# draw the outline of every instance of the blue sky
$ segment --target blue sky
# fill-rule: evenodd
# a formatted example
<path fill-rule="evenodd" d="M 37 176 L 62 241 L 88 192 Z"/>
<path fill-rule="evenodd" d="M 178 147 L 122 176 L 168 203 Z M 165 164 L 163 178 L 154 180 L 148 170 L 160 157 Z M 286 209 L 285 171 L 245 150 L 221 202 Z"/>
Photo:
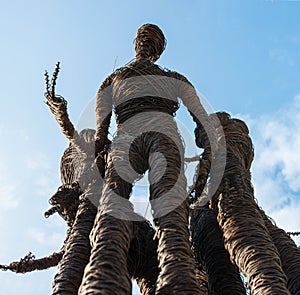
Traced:
<path fill-rule="evenodd" d="M 2 114 L 0 118 L 0 134 L 2 141 L 0 148 L 0 228 L 2 240 L 0 247 L 0 263 L 6 263 L 21 258 L 30 250 L 39 257 L 58 250 L 62 244 L 65 234 L 65 225 L 57 216 L 45 220 L 42 213 L 48 209 L 48 200 L 59 185 L 59 159 L 67 144 L 53 118 L 43 102 L 44 84 L 44 69 L 52 70 L 56 62 L 61 61 L 62 70 L 58 82 L 57 92 L 63 95 L 69 102 L 69 113 L 74 123 L 78 122 L 80 115 L 94 96 L 101 82 L 115 67 L 119 67 L 134 58 L 133 41 L 138 27 L 147 21 L 161 26 L 168 41 L 166 50 L 158 62 L 162 66 L 175 70 L 185 75 L 206 98 L 215 111 L 226 111 L 245 120 L 249 124 L 255 147 L 255 160 L 252 171 L 256 195 L 259 203 L 275 220 L 280 226 L 288 230 L 300 230 L 299 212 L 300 208 L 300 158 L 298 149 L 300 141 L 300 1 L 215 1 L 153 1 L 149 2 L 133 1 L 33 1 L 13 1 L 2 1 L 0 12 L 1 41 L 0 54 L 0 97 Z M 0 294 L 17 295 L 50 293 L 54 270 L 22 275 L 0 273 Z M 193 126 L 184 111 L 180 111 L 178 118 L 192 134 Z"/>

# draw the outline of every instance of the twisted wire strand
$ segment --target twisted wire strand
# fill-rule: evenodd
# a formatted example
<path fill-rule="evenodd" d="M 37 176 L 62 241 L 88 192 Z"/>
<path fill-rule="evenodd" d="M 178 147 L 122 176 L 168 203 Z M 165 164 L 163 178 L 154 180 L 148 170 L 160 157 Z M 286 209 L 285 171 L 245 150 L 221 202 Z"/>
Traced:
<path fill-rule="evenodd" d="M 49 74 L 47 70 L 46 69 L 44 75 L 45 77 L 46 91 L 47 94 L 50 93 L 50 83 Z"/>
<path fill-rule="evenodd" d="M 51 85 L 50 90 L 51 88 L 51 93 L 52 97 L 55 97 L 55 90 L 56 82 L 60 69 L 60 62 L 57 62 L 55 67 L 51 81 Z"/>
<path fill-rule="evenodd" d="M 292 236 L 296 236 L 300 235 L 300 232 L 287 232 L 288 235 Z"/>

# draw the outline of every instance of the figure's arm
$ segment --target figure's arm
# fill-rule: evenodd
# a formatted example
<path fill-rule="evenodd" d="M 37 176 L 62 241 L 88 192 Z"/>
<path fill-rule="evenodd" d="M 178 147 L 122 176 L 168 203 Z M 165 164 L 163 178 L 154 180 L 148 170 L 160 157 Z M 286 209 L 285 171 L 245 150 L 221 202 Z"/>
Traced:
<path fill-rule="evenodd" d="M 213 121 L 213 117 L 208 115 L 199 98 L 193 85 L 189 82 L 187 78 L 175 72 L 171 73 L 176 80 L 176 88 L 178 92 L 178 96 L 181 98 L 182 102 L 188 110 L 197 126 L 194 131 L 195 135 L 195 141 L 197 146 L 204 149 L 200 162 L 199 161 L 197 176 L 194 184 L 190 191 L 190 195 L 195 191 L 195 199 L 199 201 L 206 186 L 212 168 L 215 172 L 216 166 L 212 167 L 212 159 L 216 157 L 218 141 L 217 129 Z"/>
<path fill-rule="evenodd" d="M 108 137 L 108 133 L 112 112 L 112 94 L 111 87 L 113 76 L 111 75 L 103 82 L 99 89 L 97 93 L 96 100 L 96 155 L 100 153 L 104 152 L 105 145 L 109 142 Z"/>
<path fill-rule="evenodd" d="M 5 271 L 9 270 L 16 273 L 25 273 L 37 270 L 42 270 L 47 269 L 54 266 L 57 266 L 59 262 L 62 258 L 65 250 L 61 250 L 61 251 L 57 253 L 55 252 L 49 256 L 37 259 L 35 259 L 35 256 L 30 253 L 23 258 L 19 261 L 13 262 L 8 265 L 0 265 L 0 269 Z"/>
<path fill-rule="evenodd" d="M 56 65 L 51 81 L 51 85 L 50 82 L 49 75 L 47 71 L 45 71 L 46 92 L 45 91 L 46 103 L 47 105 L 54 116 L 60 127 L 63 133 L 66 137 L 80 152 L 84 152 L 84 148 L 83 144 L 80 140 L 78 133 L 74 127 L 69 117 L 67 110 L 67 101 L 61 96 L 56 94 L 55 91 L 56 82 L 60 68 L 60 61 Z"/>
<path fill-rule="evenodd" d="M 180 74 L 175 72 L 171 72 L 172 78 L 174 78 L 178 81 L 176 81 L 178 92 L 178 96 L 181 98 L 182 102 L 188 110 L 197 126 L 195 130 L 196 142 L 197 146 L 201 148 L 206 148 L 210 146 L 214 136 L 208 136 L 214 134 L 214 129 L 207 113 L 200 101 L 200 99 L 196 92 L 195 88 L 187 78 Z"/>

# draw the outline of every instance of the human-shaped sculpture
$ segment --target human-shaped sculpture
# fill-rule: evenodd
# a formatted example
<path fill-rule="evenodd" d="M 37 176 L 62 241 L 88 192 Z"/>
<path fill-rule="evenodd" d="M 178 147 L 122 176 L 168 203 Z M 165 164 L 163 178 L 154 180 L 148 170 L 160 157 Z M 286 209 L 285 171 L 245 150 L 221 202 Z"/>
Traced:
<path fill-rule="evenodd" d="M 226 165 L 221 183 L 217 192 L 213 195 L 208 208 L 196 209 L 193 213 L 191 219 L 191 229 L 195 255 L 203 259 L 211 281 L 210 288 L 222 289 L 222 294 L 244 294 L 243 290 L 238 290 L 237 280 L 231 275 L 232 279 L 223 280 L 230 272 L 224 269 L 225 263 L 219 265 L 214 261 L 223 251 L 223 246 L 227 250 L 231 260 L 239 269 L 247 279 L 251 294 L 298 294 L 299 288 L 299 271 L 300 254 L 295 243 L 288 236 L 284 231 L 275 226 L 258 206 L 254 194 L 254 190 L 252 185 L 250 168 L 254 157 L 254 150 L 248 127 L 242 120 L 231 118 L 229 114 L 224 112 L 215 113 L 219 119 L 218 124 L 221 123 L 226 141 Z M 205 229 L 205 218 L 210 217 L 213 222 L 218 224 L 223 237 L 222 246 L 216 251 L 216 247 L 221 234 L 216 231 L 214 237 L 211 229 L 204 240 L 205 233 L 200 232 Z M 205 163 L 199 171 L 196 187 L 203 187 L 202 180 L 208 178 L 204 169 Z M 224 256 L 222 263 L 229 259 Z M 218 255 L 210 255 L 218 251 Z M 201 192 L 196 190 L 196 196 Z M 209 247 L 209 243 L 213 244 L 213 247 Z M 216 121 L 214 115 L 212 122 Z M 197 219 L 202 219 L 200 223 Z M 197 131 L 202 134 L 201 130 Z"/>
<path fill-rule="evenodd" d="M 133 228 L 132 217 L 133 207 L 129 200 L 133 183 L 140 179 L 147 170 L 150 186 L 150 196 L 152 211 L 159 241 L 158 248 L 158 256 L 160 271 L 156 286 L 156 294 L 202 294 L 195 277 L 195 269 L 189 242 L 188 220 L 189 208 L 186 179 L 184 173 L 184 149 L 174 116 L 179 106 L 179 97 L 191 114 L 195 122 L 205 127 L 208 117 L 192 84 L 183 76 L 175 72 L 163 69 L 154 63 L 164 51 L 166 43 L 163 33 L 155 24 L 145 24 L 138 29 L 135 43 L 136 59 L 111 74 L 103 83 L 97 92 L 96 111 L 97 128 L 96 133 L 96 151 L 101 153 L 105 148 L 104 144 L 108 134 L 112 110 L 116 111 L 117 131 L 110 148 L 105 175 L 105 181 L 95 222 L 91 235 L 92 250 L 89 263 L 86 268 L 79 294 L 113 294 L 126 295 L 131 294 L 131 281 L 126 268 L 126 261 L 130 242 L 133 236 Z"/>

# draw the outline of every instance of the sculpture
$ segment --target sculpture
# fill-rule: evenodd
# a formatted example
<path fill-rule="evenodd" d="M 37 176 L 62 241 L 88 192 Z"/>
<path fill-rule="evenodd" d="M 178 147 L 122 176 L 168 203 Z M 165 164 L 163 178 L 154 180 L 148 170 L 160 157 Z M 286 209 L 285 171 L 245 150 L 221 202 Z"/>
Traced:
<path fill-rule="evenodd" d="M 53 284 L 53 294 L 131 294 L 131 278 L 136 279 L 143 295 L 166 294 L 245 294 L 245 289 L 239 275 L 240 270 L 247 278 L 252 294 L 300 294 L 300 250 L 285 232 L 277 227 L 256 203 L 251 182 L 250 169 L 254 154 L 248 128 L 243 121 L 231 118 L 227 113 L 216 113 L 221 125 L 215 123 L 216 116 L 208 116 L 200 103 L 193 87 L 186 78 L 177 73 L 162 69 L 154 63 L 165 48 L 164 35 L 157 26 L 146 24 L 139 29 L 135 42 L 136 60 L 116 71 L 106 79 L 99 89 L 97 97 L 97 130 L 86 129 L 78 133 L 67 115 L 67 101 L 54 93 L 59 67 L 57 63 L 51 83 L 46 71 L 46 102 L 70 143 L 61 160 L 61 171 L 62 185 L 50 200 L 51 208 L 44 214 L 48 217 L 56 212 L 65 219 L 69 227 L 66 241 L 60 252 L 54 253 L 48 257 L 37 259 L 30 253 L 20 260 L 9 265 L 0 265 L 0 269 L 23 273 L 47 268 L 58 264 L 58 271 Z M 183 148 L 173 117 L 178 107 L 177 95 L 182 98 L 197 125 L 195 132 L 197 145 L 204 148 L 195 185 L 195 205 L 191 212 L 191 234 L 193 253 L 190 248 L 188 226 L 189 203 L 185 189 L 186 183 L 183 173 Z M 223 131 L 227 149 L 227 161 L 221 184 L 208 205 L 197 208 L 198 201 L 209 178 L 214 146 L 222 139 L 207 134 L 209 128 L 215 136 L 221 126 Z M 134 213 L 129 198 L 133 182 L 140 177 L 149 168 L 150 195 L 155 223 L 157 227 L 156 232 L 146 220 Z M 111 113 L 113 106 L 117 115 L 118 129 L 116 136 L 111 143 L 107 137 Z M 193 255 L 197 262 L 195 271 Z M 104 190 L 100 195 L 104 179 Z"/>
<path fill-rule="evenodd" d="M 98 90 L 96 110 L 97 127 L 96 138 L 96 151 L 102 152 L 107 137 L 112 108 L 116 113 L 118 129 L 109 151 L 105 176 L 105 183 L 100 200 L 100 204 L 91 237 L 92 249 L 91 258 L 86 268 L 79 294 L 129 294 L 131 290 L 131 282 L 127 272 L 125 263 L 133 233 L 131 217 L 133 211 L 132 204 L 128 201 L 132 188 L 132 184 L 149 169 L 150 195 L 158 239 L 158 256 L 160 271 L 156 287 L 156 294 L 181 294 L 184 289 L 184 294 L 201 294 L 194 272 L 194 264 L 189 242 L 188 223 L 188 200 L 186 190 L 186 181 L 183 169 L 183 146 L 173 117 L 178 107 L 178 96 L 189 109 L 194 111 L 193 117 L 196 122 L 201 119 L 205 122 L 207 115 L 193 87 L 185 77 L 175 72 L 162 69 L 154 63 L 159 57 L 165 48 L 165 39 L 161 30 L 156 25 L 146 24 L 139 28 L 135 41 L 136 59 L 132 62 L 117 70 L 106 79 Z M 155 156 L 160 153 L 164 155 L 165 162 Z"/>
<path fill-rule="evenodd" d="M 252 142 L 249 136 L 249 131 L 244 121 L 230 118 L 229 114 L 221 112 L 217 114 L 223 127 L 227 150 L 227 162 L 222 181 L 218 191 L 210 202 L 210 213 L 215 216 L 223 233 L 224 243 L 232 261 L 248 279 L 248 284 L 252 294 L 294 294 L 298 294 L 300 288 L 298 284 L 299 280 L 299 251 L 294 243 L 283 230 L 278 229 L 258 206 L 254 198 L 254 192 L 251 183 L 250 167 L 254 156 Z M 207 170 L 200 167 L 198 178 L 200 187 L 202 187 L 202 180 L 207 178 Z M 198 233 L 194 232 L 194 239 L 197 249 L 201 254 L 201 247 L 205 249 L 208 245 L 201 245 L 201 241 L 195 239 Z M 199 215 L 196 210 L 191 220 L 192 226 L 197 227 L 197 219 Z M 290 248 L 287 252 L 285 247 Z M 204 252 L 202 256 L 208 254 Z"/>

